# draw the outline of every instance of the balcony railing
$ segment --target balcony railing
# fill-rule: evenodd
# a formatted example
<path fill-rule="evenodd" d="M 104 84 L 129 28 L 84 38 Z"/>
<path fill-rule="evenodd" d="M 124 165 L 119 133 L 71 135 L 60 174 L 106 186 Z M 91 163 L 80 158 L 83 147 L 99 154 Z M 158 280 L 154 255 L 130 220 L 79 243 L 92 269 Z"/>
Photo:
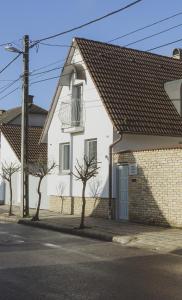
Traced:
<path fill-rule="evenodd" d="M 65 129 L 75 127 L 83 127 L 83 102 L 79 99 L 71 99 L 73 100 L 62 102 L 61 104 L 61 108 L 59 113 L 59 117 L 61 121 L 62 127 L 62 129 Z"/>

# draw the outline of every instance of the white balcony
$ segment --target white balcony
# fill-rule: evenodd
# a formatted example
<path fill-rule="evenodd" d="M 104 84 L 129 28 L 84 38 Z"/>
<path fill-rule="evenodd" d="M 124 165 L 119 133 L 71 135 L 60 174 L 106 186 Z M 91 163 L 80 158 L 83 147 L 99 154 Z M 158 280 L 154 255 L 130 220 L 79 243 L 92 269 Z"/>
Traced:
<path fill-rule="evenodd" d="M 75 132 L 79 132 L 84 130 L 83 117 L 83 102 L 79 99 L 70 99 L 72 100 L 64 101 L 61 104 L 61 108 L 59 114 L 59 118 L 60 118 L 62 130 L 65 132 L 71 132 L 69 133 Z"/>

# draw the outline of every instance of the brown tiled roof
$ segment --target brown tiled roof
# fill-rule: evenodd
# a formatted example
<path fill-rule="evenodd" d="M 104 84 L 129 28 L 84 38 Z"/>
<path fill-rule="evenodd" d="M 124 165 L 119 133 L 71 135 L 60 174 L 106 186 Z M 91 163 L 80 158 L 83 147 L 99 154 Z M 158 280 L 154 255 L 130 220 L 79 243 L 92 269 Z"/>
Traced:
<path fill-rule="evenodd" d="M 5 111 L 0 115 L 0 124 L 7 124 L 13 120 L 20 115 L 22 110 L 21 105 L 20 107 L 16 107 Z M 38 106 L 34 104 L 30 104 L 29 107 L 29 113 L 32 114 L 40 114 L 47 115 L 47 110 L 43 109 L 44 108 Z"/>
<path fill-rule="evenodd" d="M 182 78 L 182 61 L 167 57 L 146 52 L 131 49 L 113 45 L 79 38 L 75 38 L 76 42 L 81 52 L 83 58 L 109 115 L 116 129 L 121 132 L 127 133 L 175 136 L 182 136 L 182 119 L 177 112 L 171 101 L 165 92 L 164 87 L 165 82 L 177 79 Z"/>
<path fill-rule="evenodd" d="M 29 127 L 28 134 L 28 157 L 29 161 L 35 161 L 39 159 L 40 158 L 46 161 L 47 159 L 47 144 L 39 144 L 39 140 L 42 132 L 42 128 L 38 127 Z M 11 146 L 20 161 L 21 157 L 21 128 L 20 126 L 12 125 L 4 125 L 0 127 L 1 131 Z"/>

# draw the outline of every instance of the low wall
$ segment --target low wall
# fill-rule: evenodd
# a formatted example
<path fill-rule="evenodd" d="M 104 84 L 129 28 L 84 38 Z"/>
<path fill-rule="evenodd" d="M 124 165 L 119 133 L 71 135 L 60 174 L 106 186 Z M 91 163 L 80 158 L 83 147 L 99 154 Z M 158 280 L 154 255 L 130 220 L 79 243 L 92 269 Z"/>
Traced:
<path fill-rule="evenodd" d="M 138 175 L 129 175 L 128 184 L 129 210 L 129 219 L 138 222 L 179 227 L 182 227 L 182 150 L 179 145 L 179 148 L 164 149 L 129 152 L 124 152 L 119 154 L 115 154 L 114 159 L 115 163 L 128 164 L 133 163 L 137 163 Z"/>
<path fill-rule="evenodd" d="M 81 215 L 82 204 L 82 200 L 81 197 L 61 197 L 55 196 L 51 195 L 53 196 L 49 196 L 49 210 L 57 212 L 59 212 L 62 214 L 68 214 Z M 88 216 L 94 216 L 107 218 L 108 216 L 108 199 L 106 198 L 97 198 L 99 199 L 91 198 L 86 198 L 86 202 L 85 215 Z"/>

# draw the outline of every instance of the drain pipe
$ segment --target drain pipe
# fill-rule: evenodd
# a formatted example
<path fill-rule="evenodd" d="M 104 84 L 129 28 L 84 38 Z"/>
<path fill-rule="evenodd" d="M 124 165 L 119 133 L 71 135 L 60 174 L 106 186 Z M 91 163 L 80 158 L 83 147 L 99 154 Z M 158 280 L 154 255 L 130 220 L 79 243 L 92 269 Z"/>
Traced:
<path fill-rule="evenodd" d="M 111 219 L 112 219 L 112 176 L 113 178 L 112 174 L 113 158 L 113 147 L 117 144 L 122 140 L 123 134 L 120 133 L 120 132 L 116 132 L 119 133 L 120 137 L 114 142 L 109 146 L 109 201 L 108 214 L 108 218 Z"/>

